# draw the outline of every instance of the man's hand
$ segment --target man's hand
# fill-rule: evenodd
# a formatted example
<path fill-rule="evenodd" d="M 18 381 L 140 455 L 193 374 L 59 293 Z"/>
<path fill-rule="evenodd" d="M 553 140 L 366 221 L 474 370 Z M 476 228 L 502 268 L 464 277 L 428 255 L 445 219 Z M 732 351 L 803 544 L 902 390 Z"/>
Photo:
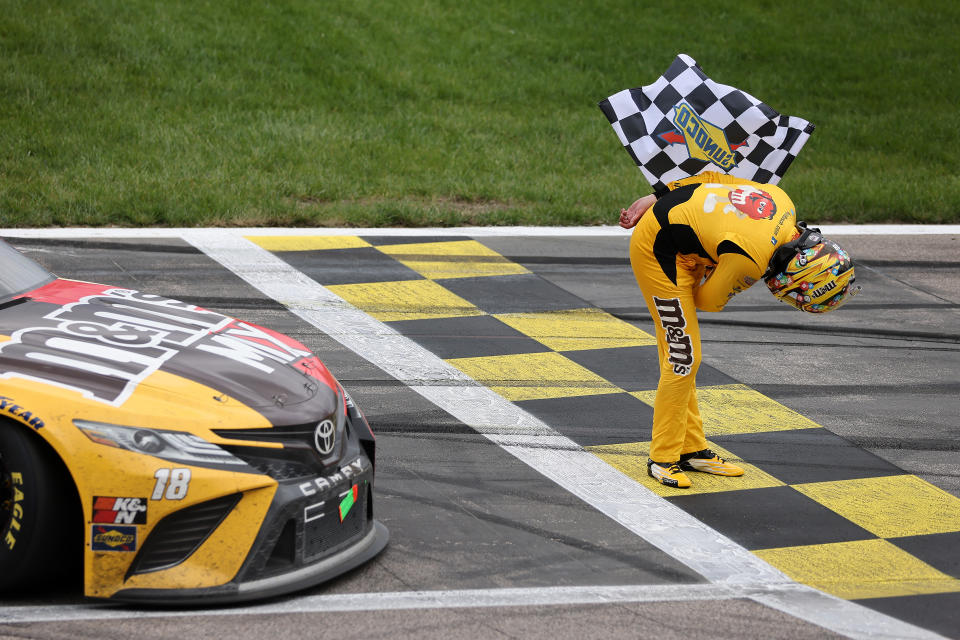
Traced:
<path fill-rule="evenodd" d="M 634 227 L 646 212 L 656 201 L 655 195 L 649 194 L 638 199 L 627 208 L 620 211 L 619 225 L 626 229 Z"/>

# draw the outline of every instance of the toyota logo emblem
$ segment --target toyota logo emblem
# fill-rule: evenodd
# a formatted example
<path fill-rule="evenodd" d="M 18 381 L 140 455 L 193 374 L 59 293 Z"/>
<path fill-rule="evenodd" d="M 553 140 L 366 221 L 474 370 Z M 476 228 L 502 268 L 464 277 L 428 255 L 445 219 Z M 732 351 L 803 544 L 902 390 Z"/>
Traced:
<path fill-rule="evenodd" d="M 317 425 L 314 436 L 316 449 L 322 455 L 328 455 L 334 450 L 335 430 L 334 424 L 330 419 L 325 419 Z"/>

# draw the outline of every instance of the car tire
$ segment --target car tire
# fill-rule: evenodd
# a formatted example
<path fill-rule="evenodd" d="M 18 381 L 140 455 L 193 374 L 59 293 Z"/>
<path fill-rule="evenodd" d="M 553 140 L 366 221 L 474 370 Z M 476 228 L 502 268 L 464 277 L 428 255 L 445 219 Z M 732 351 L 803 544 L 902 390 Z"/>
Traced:
<path fill-rule="evenodd" d="M 0 591 L 30 589 L 80 571 L 82 557 L 82 515 L 75 488 L 62 463 L 46 442 L 18 423 L 0 419 Z"/>

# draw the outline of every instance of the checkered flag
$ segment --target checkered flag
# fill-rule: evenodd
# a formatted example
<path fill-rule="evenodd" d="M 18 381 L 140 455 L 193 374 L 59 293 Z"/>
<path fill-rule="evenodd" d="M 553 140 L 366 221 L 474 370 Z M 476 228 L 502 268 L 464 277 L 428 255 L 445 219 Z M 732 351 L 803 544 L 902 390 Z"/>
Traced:
<path fill-rule="evenodd" d="M 639 88 L 624 90 L 600 102 L 599 106 L 610 122 L 625 148 L 656 192 L 667 191 L 667 183 L 708 171 L 716 171 L 764 183 L 777 184 L 814 130 L 814 125 L 798 117 L 783 115 L 747 93 L 730 86 L 717 83 L 710 79 L 690 56 L 680 53 L 665 73 L 655 83 Z"/>

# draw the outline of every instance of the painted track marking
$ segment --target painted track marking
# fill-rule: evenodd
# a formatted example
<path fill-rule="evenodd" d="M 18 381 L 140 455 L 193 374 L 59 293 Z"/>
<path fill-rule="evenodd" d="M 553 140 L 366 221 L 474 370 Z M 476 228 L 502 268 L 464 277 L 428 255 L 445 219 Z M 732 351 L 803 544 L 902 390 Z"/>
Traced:
<path fill-rule="evenodd" d="M 556 483 L 660 549 L 704 576 L 711 584 L 724 586 L 753 585 L 761 588 L 751 599 L 799 618 L 853 638 L 934 638 L 938 635 L 858 605 L 793 582 L 741 546 L 659 497 L 523 410 L 472 379 L 396 331 L 355 308 L 279 258 L 242 237 L 238 231 L 193 230 L 182 237 L 266 295 L 284 304 L 289 310 L 360 355 Z"/>
<path fill-rule="evenodd" d="M 297 597 L 279 601 L 235 607 L 168 609 L 136 609 L 118 604 L 13 606 L 0 608 L 0 624 L 15 624 L 94 620 L 129 620 L 134 609 L 138 618 L 159 618 L 369 611 L 542 606 L 559 606 L 593 604 L 678 602 L 705 600 L 751 599 L 757 594 L 781 593 L 785 597 L 798 596 L 798 589 L 789 584 L 773 587 L 769 585 L 747 585 L 733 586 L 710 584 L 688 585 L 635 585 L 418 591 L 320 595 Z"/>

